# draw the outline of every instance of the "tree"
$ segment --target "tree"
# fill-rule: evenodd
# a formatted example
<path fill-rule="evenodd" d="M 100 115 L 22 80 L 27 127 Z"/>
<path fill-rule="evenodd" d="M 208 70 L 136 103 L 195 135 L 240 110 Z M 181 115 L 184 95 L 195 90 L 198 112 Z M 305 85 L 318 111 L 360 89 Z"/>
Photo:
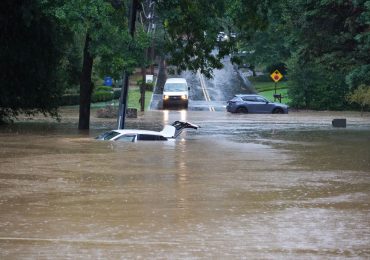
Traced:
<path fill-rule="evenodd" d="M 305 85 L 309 85 L 316 90 L 314 96 L 306 97 L 311 101 L 305 102 L 308 108 L 321 109 L 344 109 L 346 105 L 346 95 L 350 90 L 348 83 L 352 80 L 357 79 L 355 85 L 365 81 L 363 70 L 358 68 L 365 67 L 369 62 L 368 55 L 364 55 L 364 50 L 369 50 L 370 46 L 368 40 L 368 22 L 362 17 L 370 11 L 368 1 L 324 1 L 286 0 L 283 11 L 283 20 L 290 30 L 287 42 L 291 48 L 292 57 L 289 63 L 289 69 L 293 74 L 299 70 L 300 75 L 289 75 L 290 94 L 297 93 L 301 87 L 299 77 L 306 77 Z M 301 69 L 311 71 L 310 77 L 301 74 Z M 298 103 L 297 96 L 292 95 L 293 103 Z"/>
<path fill-rule="evenodd" d="M 82 68 L 80 78 L 80 92 L 79 129 L 88 129 L 90 121 L 90 108 L 92 89 L 93 91 L 92 75 L 94 60 L 100 55 L 103 59 L 109 56 L 113 59 L 116 54 L 121 50 L 126 47 L 125 43 L 129 37 L 126 30 L 127 26 L 123 6 L 120 1 L 113 1 L 112 3 L 102 0 L 95 1 L 89 0 L 77 0 L 71 1 L 63 2 L 53 10 L 55 15 L 59 20 L 63 24 L 72 30 L 77 34 L 83 35 L 84 43 Z"/>
<path fill-rule="evenodd" d="M 244 27 L 248 27 L 248 34 L 244 33 L 238 46 L 247 53 L 245 59 L 247 63 L 257 66 L 261 66 L 274 67 L 276 70 L 276 64 L 287 62 L 291 54 L 291 47 L 288 43 L 288 37 L 290 33 L 290 29 L 283 19 L 282 10 L 284 10 L 284 1 L 273 1 L 266 3 L 265 1 L 254 7 L 258 10 L 254 16 L 254 20 L 257 20 L 258 27 L 254 26 L 250 26 L 251 22 L 245 24 Z M 241 8 L 236 8 L 235 20 L 239 18 Z M 240 22 L 246 19 L 244 14 Z M 257 14 L 261 14 L 258 17 Z M 280 70 L 278 71 L 282 72 L 284 71 Z"/>
<path fill-rule="evenodd" d="M 3 0 L 0 4 L 0 47 L 0 71 L 0 121 L 11 119 L 22 113 L 29 115 L 41 112 L 45 115 L 58 116 L 57 111 L 59 99 L 63 92 L 63 86 L 58 80 L 58 70 L 67 41 L 71 39 L 71 35 L 68 31 L 58 26 L 57 21 L 51 16 L 44 12 L 41 3 L 36 0 L 31 1 L 9 0 Z"/>
<path fill-rule="evenodd" d="M 202 1 L 188 0 L 170 0 L 157 2 L 157 12 L 163 24 L 164 29 L 166 33 L 167 40 L 165 48 L 168 54 L 168 63 L 177 66 L 177 71 L 187 70 L 197 71 L 198 69 L 207 76 L 211 76 L 212 68 L 221 68 L 222 64 L 220 60 L 228 51 L 229 47 L 226 43 L 221 45 L 218 53 L 213 52 L 217 43 L 216 39 L 221 27 L 221 23 L 220 18 L 225 14 L 224 1 L 220 0 L 206 0 Z"/>

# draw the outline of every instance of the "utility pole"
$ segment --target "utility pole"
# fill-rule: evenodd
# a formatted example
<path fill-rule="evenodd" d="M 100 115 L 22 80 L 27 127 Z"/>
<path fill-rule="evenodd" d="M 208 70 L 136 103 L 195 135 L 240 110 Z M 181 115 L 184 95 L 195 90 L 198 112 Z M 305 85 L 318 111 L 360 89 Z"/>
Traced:
<path fill-rule="evenodd" d="M 127 108 L 128 86 L 129 88 L 129 74 L 126 69 L 124 72 L 123 79 L 123 85 L 121 91 L 119 108 L 118 123 L 118 129 L 124 129 L 125 125 L 126 112 Z M 132 38 L 134 38 L 135 30 L 135 26 L 137 11 L 139 3 L 140 0 L 132 0 L 131 3 L 129 22 L 129 32 Z"/>
<path fill-rule="evenodd" d="M 146 77 L 147 71 L 146 67 L 148 60 L 152 59 L 151 66 L 151 74 L 154 75 L 153 62 L 154 59 L 150 56 L 150 49 L 154 50 L 153 46 L 154 38 L 154 20 L 155 0 L 146 0 L 145 3 L 141 1 L 142 8 L 140 14 L 140 18 L 139 20 L 143 26 L 143 28 L 148 27 L 146 28 L 147 34 L 151 36 L 152 42 L 152 46 L 146 49 L 143 54 L 143 60 L 141 66 L 142 81 L 140 87 L 140 100 L 139 98 L 140 106 L 140 110 L 143 112 L 145 109 L 145 103 L 146 81 Z M 154 52 L 153 55 L 154 57 Z"/>

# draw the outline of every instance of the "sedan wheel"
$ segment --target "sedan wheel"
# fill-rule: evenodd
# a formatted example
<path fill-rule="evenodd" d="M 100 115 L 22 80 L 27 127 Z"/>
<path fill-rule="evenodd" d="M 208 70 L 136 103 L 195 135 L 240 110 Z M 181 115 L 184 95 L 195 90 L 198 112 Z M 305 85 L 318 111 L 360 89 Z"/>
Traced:
<path fill-rule="evenodd" d="M 284 113 L 283 109 L 279 108 L 275 108 L 272 113 L 275 114 L 284 114 Z"/>
<path fill-rule="evenodd" d="M 238 113 L 248 113 L 248 109 L 244 107 L 240 107 L 235 111 Z"/>

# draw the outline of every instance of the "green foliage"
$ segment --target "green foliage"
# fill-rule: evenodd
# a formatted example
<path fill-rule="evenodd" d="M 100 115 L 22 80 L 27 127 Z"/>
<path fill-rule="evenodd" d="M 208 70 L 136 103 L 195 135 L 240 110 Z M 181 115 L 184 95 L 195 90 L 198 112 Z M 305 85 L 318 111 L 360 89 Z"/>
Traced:
<path fill-rule="evenodd" d="M 281 74 L 285 76 L 287 73 L 287 67 L 285 63 L 279 62 L 280 63 L 271 64 L 266 67 L 265 71 L 268 75 L 268 76 L 272 74 L 275 70 L 278 70 Z M 284 76 L 283 80 L 285 78 Z"/>
<path fill-rule="evenodd" d="M 133 108 L 140 110 L 140 104 L 139 99 L 140 101 L 141 94 L 139 89 L 129 89 L 128 102 L 128 107 Z M 151 101 L 152 92 L 148 91 L 146 91 L 145 94 L 145 106 L 143 107 L 147 108 L 149 105 L 150 99 Z"/>
<path fill-rule="evenodd" d="M 113 91 L 112 87 L 106 86 L 97 86 L 94 90 L 94 92 L 111 92 Z"/>
<path fill-rule="evenodd" d="M 121 89 L 114 89 L 113 94 L 113 99 L 119 99 L 121 94 Z"/>
<path fill-rule="evenodd" d="M 80 0 L 74 1 L 66 1 L 55 5 L 50 11 L 62 24 L 75 32 L 76 36 L 80 38 L 80 42 L 83 42 L 85 34 L 89 34 L 91 41 L 90 53 L 93 58 L 98 58 L 98 65 L 96 68 L 97 72 L 100 76 L 105 75 L 112 75 L 117 77 L 121 76 L 122 68 L 131 63 L 122 58 L 131 52 L 127 49 L 131 42 L 131 38 L 128 33 L 127 28 L 127 22 L 125 10 L 123 5 L 116 7 L 107 1 L 103 0 L 94 1 Z M 82 47 L 79 53 L 81 56 Z M 107 60 L 110 62 L 108 66 Z"/>
<path fill-rule="evenodd" d="M 140 110 L 140 105 L 139 101 L 141 94 L 140 95 L 140 90 L 137 88 L 131 89 L 130 87 L 128 94 L 128 107 L 131 108 L 135 108 L 139 110 Z M 106 102 L 94 103 L 90 105 L 94 108 L 99 108 L 106 107 L 107 104 L 112 105 L 112 104 L 116 107 L 118 107 L 119 106 L 117 98 L 112 101 L 113 100 L 104 101 Z M 149 105 L 151 100 L 152 92 L 148 91 L 146 91 L 145 96 L 145 108 L 148 108 Z"/>
<path fill-rule="evenodd" d="M 347 84 L 352 88 L 354 88 L 358 86 L 363 84 L 366 85 L 370 85 L 370 65 L 368 64 L 366 65 L 359 66 L 354 69 L 347 75 L 346 80 Z"/>
<path fill-rule="evenodd" d="M 312 109 L 325 110 L 329 109 L 334 110 L 344 110 L 346 103 L 345 98 L 348 88 L 344 81 L 344 75 L 339 71 L 328 70 L 324 65 L 312 63 L 308 63 L 303 66 L 297 65 L 291 71 L 288 83 L 288 92 L 289 96 L 292 100 L 291 105 L 298 108 L 308 108 Z"/>
<path fill-rule="evenodd" d="M 234 43 L 231 41 L 217 42 L 217 35 L 223 28 L 226 12 L 226 5 L 224 0 L 170 0 L 166 1 L 159 1 L 157 4 L 157 11 L 162 21 L 165 32 L 166 39 L 165 46 L 166 50 L 169 55 L 168 63 L 177 66 L 177 71 L 188 70 L 195 71 L 199 70 L 209 78 L 212 74 L 212 68 L 221 68 L 222 64 L 220 60 L 234 48 Z M 218 53 L 213 52 L 216 46 L 218 46 Z"/>
<path fill-rule="evenodd" d="M 243 0 L 228 0 L 224 3 L 227 8 L 226 12 L 228 16 L 232 20 L 235 27 L 239 28 L 242 34 L 241 37 L 248 38 L 256 32 L 254 31 L 266 29 L 268 25 L 267 13 L 268 7 L 273 4 L 269 1 L 265 1 Z"/>
<path fill-rule="evenodd" d="M 362 84 L 356 89 L 352 92 L 346 96 L 348 102 L 353 103 L 360 105 L 361 109 L 362 112 L 366 106 L 370 106 L 370 86 Z"/>
<path fill-rule="evenodd" d="M 112 100 L 113 100 L 113 96 L 114 97 L 112 92 L 100 91 L 93 93 L 91 101 L 92 103 L 101 102 Z"/>
<path fill-rule="evenodd" d="M 118 89 L 117 93 L 110 91 L 113 89 L 109 88 L 111 89 L 107 91 L 104 89 L 98 89 L 98 87 L 92 95 L 92 103 L 102 102 L 109 101 L 119 98 L 120 91 Z M 78 105 L 80 101 L 80 95 L 78 94 L 66 94 L 61 97 L 60 104 L 61 106 Z"/>
<path fill-rule="evenodd" d="M 286 88 L 282 88 L 277 90 L 277 94 L 281 94 L 282 98 L 281 103 L 288 104 L 292 103 L 287 93 L 287 89 Z M 264 91 L 257 93 L 267 98 L 269 101 L 276 102 L 274 101 L 279 102 L 279 101 L 277 98 L 275 101 L 274 97 L 275 91 L 273 90 L 267 90 L 269 91 Z"/>
<path fill-rule="evenodd" d="M 147 83 L 144 83 L 145 90 L 148 91 L 153 91 L 154 85 L 154 83 L 150 83 L 151 82 Z M 143 80 L 138 80 L 137 83 L 138 86 L 141 86 L 143 84 Z"/>
<path fill-rule="evenodd" d="M 268 1 L 260 3 L 257 7 L 264 7 L 266 24 L 263 30 L 255 30 L 254 34 L 238 43 L 239 48 L 246 51 L 245 57 L 241 57 L 243 62 L 256 65 L 267 64 L 275 64 L 282 61 L 289 64 L 289 92 L 293 100 L 292 102 L 295 106 L 316 109 L 343 109 L 348 106 L 345 97 L 349 90 L 361 84 L 369 84 L 369 73 L 370 33 L 368 29 L 370 24 L 370 2 L 365 0 L 353 1 L 328 1 L 284 0 L 274 2 Z M 243 10 L 236 0 L 231 10 Z M 271 72 L 277 66 L 273 66 L 267 70 Z M 244 17 L 238 21 L 243 22 Z M 233 17 L 238 20 L 238 15 Z M 280 68 L 281 72 L 286 69 Z"/>
<path fill-rule="evenodd" d="M 275 89 L 275 84 L 271 79 L 268 81 L 256 81 L 255 78 L 260 78 L 258 77 L 252 77 L 250 78 L 249 78 L 255 90 L 258 92 L 273 90 Z M 281 81 L 276 84 L 276 89 L 286 89 L 287 87 L 287 82 L 285 81 Z"/>
<path fill-rule="evenodd" d="M 361 84 L 369 84 L 369 73 L 370 33 L 368 29 L 370 24 L 370 2 L 365 0 L 353 1 L 327 1 L 285 0 L 272 2 L 267 7 L 266 12 L 269 25 L 265 31 L 256 32 L 250 41 L 240 44 L 248 53 L 249 62 L 257 64 L 272 64 L 277 62 L 284 61 L 288 64 L 289 88 L 289 94 L 292 99 L 292 106 L 314 109 L 333 109 L 340 110 L 349 107 L 345 97 L 351 89 Z"/>
<path fill-rule="evenodd" d="M 3 0 L 0 4 L 0 32 L 0 117 L 0 121 L 4 121 L 15 117 L 20 113 L 24 113 L 30 115 L 41 112 L 45 115 L 49 115 L 57 117 L 57 108 L 64 88 L 58 79 L 60 75 L 58 69 L 62 61 L 63 51 L 66 46 L 66 42 L 70 39 L 69 31 L 59 26 L 56 20 L 44 12 L 41 1 L 23 1 Z"/>

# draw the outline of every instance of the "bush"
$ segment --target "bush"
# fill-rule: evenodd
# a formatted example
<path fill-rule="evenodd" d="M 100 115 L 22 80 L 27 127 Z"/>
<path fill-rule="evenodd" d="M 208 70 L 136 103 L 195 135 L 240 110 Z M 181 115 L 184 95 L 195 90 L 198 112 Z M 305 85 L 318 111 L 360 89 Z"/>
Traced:
<path fill-rule="evenodd" d="M 154 85 L 154 83 L 144 83 L 145 87 L 145 90 L 148 91 L 153 91 Z M 139 80 L 138 79 L 137 84 L 139 87 L 142 85 L 143 81 L 144 80 Z"/>
<path fill-rule="evenodd" d="M 98 92 L 93 93 L 91 101 L 93 103 L 100 102 L 104 102 L 108 101 L 113 100 L 113 93 L 111 92 L 100 91 Z"/>
<path fill-rule="evenodd" d="M 364 109 L 366 106 L 370 106 L 370 86 L 368 86 L 363 84 L 359 86 L 359 87 L 349 94 L 347 94 L 346 98 L 348 102 L 358 104 L 361 108 L 361 116 Z"/>
<path fill-rule="evenodd" d="M 112 87 L 106 86 L 99 86 L 93 91 L 96 92 L 111 92 L 113 90 Z"/>
<path fill-rule="evenodd" d="M 121 89 L 114 89 L 113 94 L 113 99 L 119 99 L 121 94 Z"/>
<path fill-rule="evenodd" d="M 146 83 L 145 86 L 145 90 L 148 91 L 153 91 L 154 85 L 154 83 Z"/>

